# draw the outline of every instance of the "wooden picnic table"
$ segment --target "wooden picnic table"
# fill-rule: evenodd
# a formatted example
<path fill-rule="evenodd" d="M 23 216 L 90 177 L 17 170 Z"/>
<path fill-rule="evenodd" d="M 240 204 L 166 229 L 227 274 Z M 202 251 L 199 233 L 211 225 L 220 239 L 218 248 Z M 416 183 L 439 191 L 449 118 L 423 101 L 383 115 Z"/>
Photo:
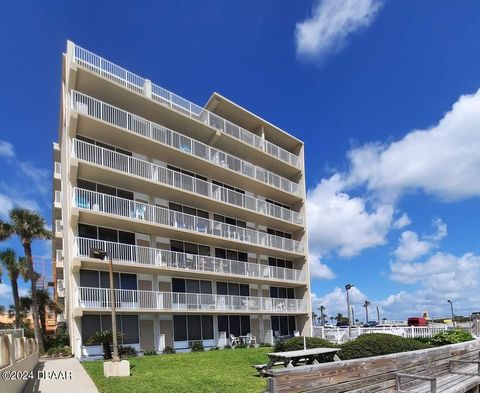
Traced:
<path fill-rule="evenodd" d="M 334 353 L 334 361 L 340 361 L 340 358 L 336 354 L 339 350 L 339 348 L 315 348 L 311 349 L 299 350 L 282 352 L 266 353 L 269 358 L 269 362 L 263 368 L 263 370 L 267 370 L 271 368 L 275 365 L 282 362 L 285 367 L 294 367 L 301 361 L 305 364 L 319 364 L 318 359 L 319 356 L 325 354 Z"/>

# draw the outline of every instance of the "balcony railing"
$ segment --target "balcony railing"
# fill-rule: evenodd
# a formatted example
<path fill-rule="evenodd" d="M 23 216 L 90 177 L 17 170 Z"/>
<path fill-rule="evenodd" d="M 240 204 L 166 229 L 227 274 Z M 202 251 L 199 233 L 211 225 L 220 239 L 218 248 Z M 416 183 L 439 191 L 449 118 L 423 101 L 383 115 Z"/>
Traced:
<path fill-rule="evenodd" d="M 149 121 L 113 106 L 73 90 L 71 98 L 71 107 L 78 112 L 109 123 L 133 133 L 156 141 L 167 146 L 172 147 L 186 154 L 190 154 L 216 165 L 224 167 L 243 175 L 295 195 L 300 195 L 301 191 L 299 184 L 289 180 L 255 165 L 219 150 L 160 125 Z"/>
<path fill-rule="evenodd" d="M 109 195 L 78 188 L 74 188 L 73 205 L 80 209 L 91 210 L 121 217 L 131 218 L 152 223 L 189 231 L 217 236 L 239 242 L 277 249 L 288 252 L 303 253 L 304 249 L 302 242 L 273 235 L 249 229 L 231 225 L 200 217 L 191 215 L 152 205 L 142 203 Z"/>
<path fill-rule="evenodd" d="M 59 235 L 61 235 L 63 230 L 63 225 L 62 220 L 55 220 L 55 232 Z"/>
<path fill-rule="evenodd" d="M 306 304 L 300 299 L 269 298 L 261 297 L 241 296 L 206 294 L 150 291 L 119 289 L 115 289 L 115 307 L 120 310 L 150 310 L 183 311 L 231 311 L 254 312 L 287 313 L 306 312 Z M 107 309 L 111 307 L 111 293 L 109 288 L 79 287 L 77 291 L 76 301 L 78 307 L 90 309 Z"/>
<path fill-rule="evenodd" d="M 149 81 L 130 72 L 125 69 L 114 64 L 76 45 L 74 47 L 73 61 L 89 70 L 126 87 L 136 92 L 150 97 L 154 100 L 175 110 L 185 115 L 201 122 L 215 129 L 225 133 L 270 155 L 297 168 L 301 167 L 299 157 L 245 129 L 236 125 L 225 119 L 165 89 L 154 84 Z"/>
<path fill-rule="evenodd" d="M 62 196 L 61 191 L 58 191 L 58 190 L 54 192 L 54 204 L 58 206 L 60 206 L 62 202 Z"/>
<path fill-rule="evenodd" d="M 270 203 L 214 184 L 161 166 L 107 149 L 76 139 L 74 139 L 72 153 L 75 158 L 94 164 L 102 166 L 159 183 L 182 189 L 191 192 L 214 199 L 214 200 L 233 205 L 250 210 L 263 215 L 269 216 L 299 225 L 303 225 L 303 217 L 300 213 L 274 205 Z"/>
<path fill-rule="evenodd" d="M 54 165 L 54 176 L 58 178 L 61 178 L 61 163 L 59 162 L 55 162 Z"/>
<path fill-rule="evenodd" d="M 219 273 L 225 275 L 234 275 L 269 280 L 285 280 L 301 282 L 305 281 L 305 276 L 301 270 L 284 268 L 272 266 L 206 256 L 183 253 L 159 249 L 85 238 L 76 237 L 74 247 L 77 257 L 89 257 L 91 248 L 103 249 L 115 261 L 150 266 L 171 268 L 196 272 Z"/>

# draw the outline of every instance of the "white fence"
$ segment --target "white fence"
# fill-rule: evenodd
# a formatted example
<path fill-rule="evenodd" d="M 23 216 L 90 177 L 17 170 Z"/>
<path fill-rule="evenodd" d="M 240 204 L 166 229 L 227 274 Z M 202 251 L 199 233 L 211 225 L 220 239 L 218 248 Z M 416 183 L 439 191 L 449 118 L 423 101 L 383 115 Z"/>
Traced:
<path fill-rule="evenodd" d="M 22 328 L 14 328 L 12 329 L 0 329 L 0 336 L 5 335 L 11 334 L 15 337 L 24 337 L 24 329 Z"/>
<path fill-rule="evenodd" d="M 246 161 L 176 132 L 163 126 L 152 122 L 78 92 L 72 91 L 71 108 L 81 113 L 114 125 L 130 132 L 150 139 L 188 154 L 192 155 L 219 166 L 227 168 L 240 174 L 292 194 L 298 195 L 302 191 L 298 184 Z"/>
<path fill-rule="evenodd" d="M 231 225 L 200 217 L 187 214 L 156 206 L 142 203 L 109 195 L 78 188 L 74 188 L 74 192 L 73 205 L 77 208 L 96 211 L 122 217 L 131 218 L 162 225 L 200 233 L 208 234 L 246 243 L 297 253 L 302 253 L 304 250 L 303 242 L 273 235 L 246 228 Z"/>
<path fill-rule="evenodd" d="M 241 296 L 189 293 L 115 289 L 115 306 L 121 310 L 131 310 L 146 309 L 151 310 L 230 311 L 260 312 L 281 313 L 306 312 L 306 304 L 300 299 L 268 298 L 263 297 Z M 76 294 L 77 307 L 92 309 L 107 309 L 111 307 L 111 293 L 109 288 L 79 287 Z"/>
<path fill-rule="evenodd" d="M 209 111 L 161 87 L 154 84 L 149 81 L 130 72 L 74 44 L 72 56 L 72 61 L 100 75 L 124 86 L 138 93 L 147 95 L 157 102 L 167 106 L 187 116 L 206 124 L 211 127 L 227 134 L 295 167 L 300 167 L 300 162 L 299 157 L 245 129 L 236 125 Z"/>
<path fill-rule="evenodd" d="M 410 326 L 406 327 L 374 327 L 370 328 L 358 327 L 352 327 L 351 332 L 351 339 L 354 339 L 363 334 L 370 333 L 385 333 L 410 338 L 422 337 L 420 338 L 430 337 L 436 334 L 450 329 L 449 327 L 445 326 L 440 327 L 428 326 L 423 327 Z M 321 327 L 312 327 L 312 336 L 322 338 L 338 344 L 347 341 L 349 338 L 349 332 L 348 327 L 327 328 Z"/>
<path fill-rule="evenodd" d="M 145 265 L 171 268 L 191 271 L 221 273 L 219 274 L 235 275 L 272 280 L 285 280 L 301 282 L 305 281 L 306 276 L 301 270 L 284 268 L 272 266 L 213 257 L 201 255 L 197 255 L 153 248 L 78 237 L 74 239 L 74 246 L 77 257 L 89 257 L 91 248 L 95 248 L 105 250 L 114 261 Z"/>

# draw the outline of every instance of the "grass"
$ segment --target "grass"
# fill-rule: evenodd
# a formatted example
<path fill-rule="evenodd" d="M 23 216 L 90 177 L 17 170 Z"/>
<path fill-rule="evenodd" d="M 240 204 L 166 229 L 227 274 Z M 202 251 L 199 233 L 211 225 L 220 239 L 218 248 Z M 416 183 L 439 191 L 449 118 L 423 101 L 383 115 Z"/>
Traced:
<path fill-rule="evenodd" d="M 210 351 L 193 353 L 181 353 L 170 355 L 164 355 L 130 358 L 131 376 L 126 378 L 104 378 L 103 373 L 103 361 L 86 362 L 82 363 L 84 367 L 96 385 L 99 391 L 103 393 L 143 393 L 162 392 L 189 393 L 193 392 L 224 393 L 260 392 L 266 390 L 266 380 L 258 376 L 252 365 L 267 363 L 266 353 L 273 350 L 268 348 L 254 348 Z"/>

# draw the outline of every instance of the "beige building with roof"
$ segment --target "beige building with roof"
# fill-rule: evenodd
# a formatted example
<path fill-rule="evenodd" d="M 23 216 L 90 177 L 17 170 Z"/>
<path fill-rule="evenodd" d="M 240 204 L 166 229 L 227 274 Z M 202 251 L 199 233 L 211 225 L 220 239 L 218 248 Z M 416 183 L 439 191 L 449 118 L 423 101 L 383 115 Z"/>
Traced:
<path fill-rule="evenodd" d="M 311 307 L 305 205 L 304 145 L 301 141 L 215 92 L 203 108 L 68 41 L 63 63 L 59 140 L 54 145 L 54 250 L 57 299 L 64 303 L 63 319 L 67 322 L 75 357 L 99 355 L 102 348 L 87 345 L 88 338 L 97 331 L 111 328 L 108 261 L 93 258 L 92 249 L 102 249 L 113 259 L 118 328 L 124 334 L 120 344 L 143 350 L 161 351 L 167 346 L 186 351 L 198 340 L 206 347 L 227 345 L 231 335 L 238 337 L 256 336 L 257 342 L 273 342 L 277 337 L 311 333 Z"/>

